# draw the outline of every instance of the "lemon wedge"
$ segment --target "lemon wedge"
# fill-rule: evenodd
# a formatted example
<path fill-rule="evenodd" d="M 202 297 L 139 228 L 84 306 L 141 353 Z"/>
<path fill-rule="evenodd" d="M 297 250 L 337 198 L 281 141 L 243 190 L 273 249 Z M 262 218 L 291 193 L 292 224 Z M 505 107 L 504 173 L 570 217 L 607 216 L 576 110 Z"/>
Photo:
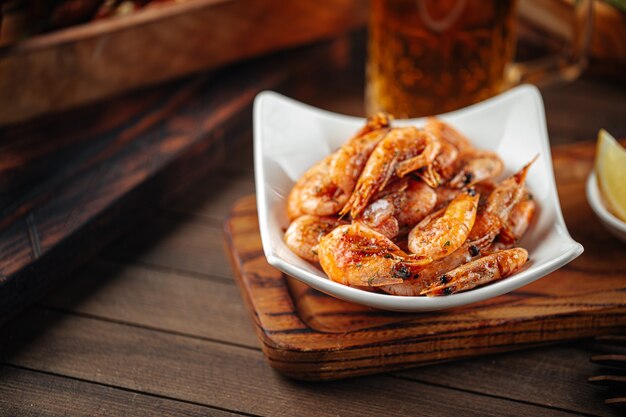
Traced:
<path fill-rule="evenodd" d="M 595 168 L 598 184 L 602 194 L 608 205 L 608 209 L 620 219 L 626 222 L 626 149 L 622 146 L 606 130 L 603 129 L 599 130 L 596 154 Z"/>

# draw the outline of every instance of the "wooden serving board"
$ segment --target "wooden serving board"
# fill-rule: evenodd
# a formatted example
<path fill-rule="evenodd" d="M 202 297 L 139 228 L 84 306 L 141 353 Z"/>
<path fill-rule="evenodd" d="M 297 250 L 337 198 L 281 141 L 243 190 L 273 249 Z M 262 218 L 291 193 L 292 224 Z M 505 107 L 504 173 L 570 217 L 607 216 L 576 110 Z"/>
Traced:
<path fill-rule="evenodd" d="M 236 203 L 225 223 L 226 242 L 242 294 L 251 311 L 262 346 L 271 366 L 290 377 L 307 380 L 327 380 L 369 374 L 449 360 L 526 348 L 538 345 L 626 330 L 626 245 L 612 237 L 604 230 L 586 202 L 584 184 L 592 165 L 594 143 L 585 143 L 554 149 L 554 165 L 563 212 L 570 232 L 585 248 L 584 254 L 576 260 L 548 276 L 509 294 L 462 308 L 432 313 L 410 314 L 382 311 L 342 301 L 321 293 L 271 267 L 265 260 L 259 234 L 255 201 L 253 196 L 246 197 Z"/>

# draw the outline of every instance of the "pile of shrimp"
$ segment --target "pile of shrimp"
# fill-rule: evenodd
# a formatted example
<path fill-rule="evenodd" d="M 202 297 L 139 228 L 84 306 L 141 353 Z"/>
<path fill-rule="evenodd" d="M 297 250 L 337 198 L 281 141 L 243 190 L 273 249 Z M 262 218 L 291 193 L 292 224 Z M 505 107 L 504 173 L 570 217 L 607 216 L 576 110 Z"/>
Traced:
<path fill-rule="evenodd" d="M 360 289 L 404 296 L 439 296 L 461 292 L 510 276 L 528 261 L 528 251 L 516 245 L 528 228 L 538 206 L 524 185 L 532 160 L 513 175 L 499 182 L 494 182 L 504 169 L 503 161 L 495 153 L 474 148 L 468 139 L 451 126 L 435 118 L 429 118 L 424 127 L 392 127 L 390 115 L 378 114 L 369 118 L 364 126 L 339 149 L 314 165 L 296 182 L 287 199 L 287 214 L 291 222 L 284 236 L 287 246 L 300 257 L 318 264 L 331 280 Z"/>

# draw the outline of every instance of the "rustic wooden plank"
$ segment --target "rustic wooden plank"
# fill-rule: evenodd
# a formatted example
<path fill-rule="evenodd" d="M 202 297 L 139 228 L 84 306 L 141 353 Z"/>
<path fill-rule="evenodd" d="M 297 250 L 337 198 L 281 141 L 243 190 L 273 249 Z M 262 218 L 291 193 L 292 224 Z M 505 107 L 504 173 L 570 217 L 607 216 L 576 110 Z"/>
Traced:
<path fill-rule="evenodd" d="M 167 269 L 185 271 L 197 274 L 203 274 L 230 280 L 233 276 L 231 266 L 223 260 L 227 259 L 221 239 L 216 238 L 219 234 L 221 229 L 217 226 L 202 220 L 179 215 L 161 212 L 156 214 L 140 224 L 132 235 L 118 241 L 103 256 L 110 259 L 141 262 Z"/>
<path fill-rule="evenodd" d="M 228 343 L 241 343 L 251 347 L 258 346 L 246 317 L 233 287 L 227 284 L 198 280 L 132 266 L 117 266 L 99 262 L 92 267 L 83 270 L 43 301 L 46 305 L 112 320 L 117 320 L 165 330 L 214 339 Z M 515 354 L 505 354 L 401 372 L 396 375 L 432 384 L 447 386 L 530 402 L 534 402 L 590 414 L 602 399 L 600 391 L 591 389 L 586 383 L 586 377 L 593 373 L 588 361 L 589 352 L 568 347 L 549 347 Z M 607 416 L 612 415 L 596 411 L 597 415 Z"/>
<path fill-rule="evenodd" d="M 155 103 L 167 103 L 175 91 L 183 88 L 190 80 L 186 80 L 168 84 L 152 90 L 125 94 L 107 102 L 78 109 L 71 114 L 72 129 L 68 129 L 68 117 L 49 115 L 27 123 L 0 128 L 0 192 L 8 194 L 0 201 L 0 209 L 14 203 L 14 196 L 19 198 L 19 191 L 22 187 L 35 184 L 46 178 L 54 168 L 67 170 L 73 164 L 77 154 L 85 151 L 89 144 L 93 144 L 111 132 L 122 132 L 137 119 L 141 119 L 154 110 Z M 149 123 L 143 128 L 150 128 Z"/>
<path fill-rule="evenodd" d="M 259 344 L 236 288 L 232 283 L 218 281 L 161 270 L 156 270 L 134 265 L 127 265 L 98 261 L 76 272 L 62 285 L 42 301 L 43 305 L 115 321 L 119 321 L 147 327 L 258 348 Z"/>
<path fill-rule="evenodd" d="M 215 224 L 221 224 L 228 214 L 230 209 L 237 200 L 246 195 L 254 193 L 255 189 L 253 177 L 251 173 L 241 173 L 238 175 L 232 174 L 227 177 L 222 174 L 216 175 L 212 178 L 200 182 L 195 186 L 193 191 L 163 205 L 163 208 L 168 211 L 190 214 L 203 217 Z"/>
<path fill-rule="evenodd" d="M 253 162 L 252 134 L 253 132 L 248 132 L 248 140 L 242 143 L 242 148 L 236 158 L 228 158 L 224 163 L 224 167 L 229 170 L 234 171 L 244 171 L 251 175 L 251 178 L 253 178 L 254 169 Z"/>
<path fill-rule="evenodd" d="M 408 415 L 418 411 L 422 414 L 497 416 L 509 414 L 513 407 L 519 416 L 572 415 L 562 411 L 489 397 L 382 376 L 315 385 L 284 379 L 266 366 L 261 353 L 255 350 L 195 339 L 81 317 L 71 316 L 55 312 L 32 309 L 17 321 L 1 330 L 0 336 L 6 341 L 0 349 L 0 362 L 91 381 L 245 413 L 278 416 L 334 414 L 350 416 Z"/>
<path fill-rule="evenodd" d="M 205 78 L 187 84 L 166 102 L 162 103 L 132 125 L 119 132 L 110 132 L 55 171 L 42 183 L 28 190 L 3 210 L 0 223 L 0 246 L 8 245 L 12 250 L 0 252 L 0 299 L 0 320 L 5 320 L 8 316 L 43 294 L 68 270 L 87 259 L 131 225 L 133 218 L 160 200 L 173 196 L 217 166 L 229 150 L 238 144 L 223 135 L 225 131 L 236 131 L 242 120 L 249 120 L 252 100 L 260 90 L 274 86 L 287 75 L 284 70 L 254 70 L 255 79 L 251 79 L 249 70 L 230 70 L 216 85 Z M 31 244 L 15 245 L 15 241 L 26 237 Z"/>
<path fill-rule="evenodd" d="M 561 345 L 527 351 L 522 353 L 496 355 L 434 366 L 430 366 L 399 372 L 394 374 L 410 379 L 440 386 L 452 387 L 469 391 L 523 401 L 548 405 L 557 408 L 571 410 L 582 414 L 606 416 L 616 416 L 615 411 L 603 406 L 605 395 L 604 390 L 591 388 L 587 382 L 587 378 L 596 372 L 596 367 L 589 362 L 590 351 L 568 345 Z"/>
<path fill-rule="evenodd" d="M 0 320 L 42 294 L 62 275 L 94 254 L 115 236 L 124 232 L 146 211 L 194 184 L 240 149 L 238 140 L 250 141 L 251 101 L 259 90 L 286 88 L 297 79 L 299 84 L 316 83 L 328 73 L 344 74 L 350 69 L 351 37 L 344 37 L 238 65 L 216 73 L 199 75 L 146 93 L 133 93 L 128 100 L 110 100 L 85 109 L 48 116 L 43 120 L 0 128 L 0 158 L 0 186 L 9 185 L 0 191 L 0 249 L 0 264 Z M 19 241 L 31 241 L 35 244 L 15 244 Z M 124 116 L 111 117 L 112 110 Z M 231 172 L 246 172 L 230 167 Z"/>
<path fill-rule="evenodd" d="M 312 2 L 285 2 L 275 0 L 249 4 L 240 0 L 196 0 L 153 8 L 121 18 L 101 20 L 25 40 L 0 49 L 0 71 L 5 75 L 0 81 L 0 101 L 14 104 L 0 108 L 0 123 L 12 123 L 47 112 L 63 110 L 117 94 L 132 88 L 144 86 L 270 52 L 342 34 L 365 23 L 368 3 L 358 0 L 327 0 Z"/>
<path fill-rule="evenodd" d="M 222 417 L 239 415 L 233 413 L 203 406 L 115 388 L 29 370 L 0 365 L 0 414 L 8 416 L 83 416 L 87 417 L 120 415 L 127 416 L 148 416 L 163 415 L 174 416 L 209 415 Z"/>
<path fill-rule="evenodd" d="M 258 348 L 258 342 L 250 328 L 249 320 L 234 287 L 225 283 L 200 280 L 171 273 L 151 270 L 136 266 L 114 265 L 102 262 L 97 262 L 80 271 L 43 301 L 43 305 L 111 320 L 116 320 L 167 331 L 208 338 L 227 343 L 236 343 Z M 513 354 L 503 354 L 401 372 L 395 375 L 431 384 L 447 386 L 470 391 L 591 414 L 604 401 L 600 390 L 590 389 L 585 378 L 593 374 L 594 366 L 589 364 L 589 351 L 567 346 L 541 348 Z M 603 408 L 594 413 L 603 416 L 610 416 L 608 408 Z"/>

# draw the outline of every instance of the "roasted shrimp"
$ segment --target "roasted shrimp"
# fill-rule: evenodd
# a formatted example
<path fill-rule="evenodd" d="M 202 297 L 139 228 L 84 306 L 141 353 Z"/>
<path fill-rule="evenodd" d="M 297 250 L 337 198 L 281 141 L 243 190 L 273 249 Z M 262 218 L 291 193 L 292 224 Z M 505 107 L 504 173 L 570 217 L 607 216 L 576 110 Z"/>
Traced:
<path fill-rule="evenodd" d="M 436 283 L 421 291 L 422 295 L 434 296 L 447 295 L 468 290 L 493 281 L 502 279 L 512 274 L 522 267 L 526 262 L 528 258 L 528 252 L 522 248 L 515 248 L 496 252 L 469 262 L 442 275 Z"/>
<path fill-rule="evenodd" d="M 434 190 L 421 181 L 406 177 L 390 184 L 373 198 L 371 203 L 366 207 L 358 221 L 391 239 L 395 238 L 403 228 L 411 228 L 427 216 L 433 208 L 436 202 L 436 194 Z"/>
<path fill-rule="evenodd" d="M 522 237 L 528 228 L 533 218 L 537 208 L 536 202 L 526 192 L 526 196 L 518 203 L 514 206 L 498 237 L 502 243 L 510 245 L 516 244 Z"/>
<path fill-rule="evenodd" d="M 359 177 L 370 155 L 376 146 L 388 132 L 390 124 L 390 119 L 385 113 L 380 113 L 367 119 L 366 125 L 361 130 L 338 149 L 330 167 L 330 177 L 333 183 L 337 185 L 345 194 L 349 195 L 353 191 Z"/>
<path fill-rule="evenodd" d="M 323 236 L 327 234 L 340 224 L 345 224 L 345 222 L 335 217 L 322 217 L 311 215 L 303 215 L 292 222 L 285 233 L 284 238 L 286 245 L 295 253 L 304 259 L 317 263 L 319 259 L 317 250 L 319 242 Z"/>
<path fill-rule="evenodd" d="M 466 154 L 474 150 L 474 149 L 469 140 L 463 135 L 450 125 L 435 117 L 429 117 L 423 129 L 431 133 L 437 138 L 451 144 L 462 154 Z"/>
<path fill-rule="evenodd" d="M 390 119 L 382 113 L 368 119 L 365 126 L 350 139 L 338 150 L 313 166 L 296 182 L 287 199 L 287 213 L 290 221 L 304 214 L 310 214 L 320 216 L 331 216 L 337 214 L 346 203 L 367 160 L 373 150 L 386 134 Z"/>
<path fill-rule="evenodd" d="M 310 214 L 320 216 L 331 216 L 338 213 L 348 199 L 349 195 L 342 192 L 331 179 L 329 174 L 330 170 L 330 166 L 335 155 L 331 154 L 313 166 L 300 177 L 292 189 L 287 199 L 287 214 L 290 220 L 297 218 L 304 214 Z"/>
<path fill-rule="evenodd" d="M 390 294 L 404 296 L 420 296 L 422 290 L 437 281 L 441 275 L 458 267 L 470 261 L 481 254 L 480 249 L 466 242 L 462 246 L 447 256 L 424 266 L 414 268 L 412 276 L 401 283 L 389 285 L 380 286 L 380 289 Z"/>
<path fill-rule="evenodd" d="M 349 213 L 353 219 L 358 218 L 372 198 L 377 192 L 382 191 L 394 176 L 401 177 L 410 172 L 431 165 L 436 157 L 441 146 L 439 141 L 435 139 L 433 135 L 414 127 L 392 128 L 376 147 L 370 156 L 360 176 L 353 192 L 340 213 L 342 216 Z"/>
<path fill-rule="evenodd" d="M 413 275 L 421 263 L 403 251 L 392 241 L 381 234 L 357 222 L 350 225 L 339 226 L 322 238 L 318 246 L 318 254 L 321 267 L 331 280 L 345 285 L 363 287 L 369 287 L 399 283 Z"/>
<path fill-rule="evenodd" d="M 526 193 L 524 186 L 527 174 L 530 167 L 536 158 L 535 158 L 521 169 L 520 171 L 498 184 L 487 200 L 486 205 L 480 210 L 473 228 L 468 238 L 471 243 L 483 249 L 487 248 L 499 233 L 506 222 L 512 210 L 522 199 Z"/>
<path fill-rule="evenodd" d="M 470 189 L 454 198 L 447 207 L 440 215 L 436 214 L 423 220 L 410 231 L 408 238 L 408 248 L 417 258 L 428 260 L 428 263 L 446 256 L 452 253 L 464 243 L 471 231 L 475 221 L 479 197 L 474 190 Z"/>
<path fill-rule="evenodd" d="M 482 151 L 476 150 L 465 154 L 462 158 L 462 164 L 461 168 L 449 182 L 447 186 L 459 188 L 473 185 L 478 182 L 494 178 L 501 174 L 504 168 L 504 164 L 500 158 L 496 153 L 488 151 Z"/>

